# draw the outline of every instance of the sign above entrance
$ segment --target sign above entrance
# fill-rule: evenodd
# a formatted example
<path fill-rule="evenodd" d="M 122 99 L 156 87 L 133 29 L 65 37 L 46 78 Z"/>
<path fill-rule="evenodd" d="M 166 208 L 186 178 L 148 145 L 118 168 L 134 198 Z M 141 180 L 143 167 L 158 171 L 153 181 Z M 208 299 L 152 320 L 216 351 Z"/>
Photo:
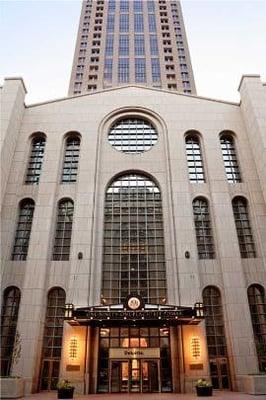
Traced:
<path fill-rule="evenodd" d="M 145 304 L 141 296 L 135 295 L 129 295 L 126 299 L 125 303 L 124 304 L 124 308 L 136 311 L 137 310 L 144 309 Z"/>
<path fill-rule="evenodd" d="M 116 359 L 150 359 L 160 358 L 160 348 L 110 348 L 109 351 L 109 358 Z"/>
<path fill-rule="evenodd" d="M 145 304 L 140 296 L 136 295 L 131 295 L 126 300 L 124 304 L 117 304 L 87 307 L 75 309 L 73 304 L 66 304 L 65 318 L 72 325 L 108 326 L 120 325 L 122 324 L 144 326 L 152 325 L 153 326 L 188 324 L 198 325 L 204 317 L 203 307 L 202 303 L 196 303 L 194 307 L 183 307 L 171 305 Z"/>

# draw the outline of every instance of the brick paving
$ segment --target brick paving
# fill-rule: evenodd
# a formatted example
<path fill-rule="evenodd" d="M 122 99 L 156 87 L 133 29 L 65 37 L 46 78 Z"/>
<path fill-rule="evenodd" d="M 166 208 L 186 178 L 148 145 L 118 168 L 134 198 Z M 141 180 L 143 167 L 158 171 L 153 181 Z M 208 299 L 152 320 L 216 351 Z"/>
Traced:
<path fill-rule="evenodd" d="M 168 394 L 157 393 L 143 394 L 132 394 L 134 393 L 126 394 L 101 394 L 79 395 L 74 396 L 74 400 L 114 400 L 183 400 L 194 400 L 198 397 L 194 394 L 178 394 L 174 393 Z M 236 392 L 214 391 L 212 398 L 222 400 L 266 400 L 266 395 L 261 395 L 257 396 Z M 53 400 L 57 399 L 56 392 L 51 392 L 47 393 L 40 393 L 31 395 L 24 398 L 26 400 Z"/>

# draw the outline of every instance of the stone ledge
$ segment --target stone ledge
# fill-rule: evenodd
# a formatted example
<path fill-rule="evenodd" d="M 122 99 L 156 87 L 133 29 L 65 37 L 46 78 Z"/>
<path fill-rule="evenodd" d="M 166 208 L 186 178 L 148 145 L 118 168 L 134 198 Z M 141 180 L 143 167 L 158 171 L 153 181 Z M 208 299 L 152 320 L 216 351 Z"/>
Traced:
<path fill-rule="evenodd" d="M 243 376 L 241 380 L 242 380 L 243 390 L 245 393 L 255 395 L 265 395 L 266 393 L 266 374 L 255 374 L 253 375 L 249 375 Z"/>
<path fill-rule="evenodd" d="M 15 399 L 22 398 L 24 395 L 24 382 L 23 378 L 7 377 L 2 377 L 0 378 L 1 390 L 1 399 Z"/>

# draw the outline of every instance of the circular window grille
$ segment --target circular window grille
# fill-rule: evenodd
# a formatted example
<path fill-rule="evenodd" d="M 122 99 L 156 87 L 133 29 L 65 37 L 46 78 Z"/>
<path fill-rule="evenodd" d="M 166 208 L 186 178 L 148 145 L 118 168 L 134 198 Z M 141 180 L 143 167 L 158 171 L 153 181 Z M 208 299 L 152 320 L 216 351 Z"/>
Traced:
<path fill-rule="evenodd" d="M 148 150 L 156 143 L 158 139 L 158 135 L 155 129 L 152 124 L 144 120 L 135 118 L 125 119 L 119 121 L 112 126 L 109 133 L 108 138 L 110 144 L 117 150 L 121 151 L 125 153 L 140 153 Z"/>

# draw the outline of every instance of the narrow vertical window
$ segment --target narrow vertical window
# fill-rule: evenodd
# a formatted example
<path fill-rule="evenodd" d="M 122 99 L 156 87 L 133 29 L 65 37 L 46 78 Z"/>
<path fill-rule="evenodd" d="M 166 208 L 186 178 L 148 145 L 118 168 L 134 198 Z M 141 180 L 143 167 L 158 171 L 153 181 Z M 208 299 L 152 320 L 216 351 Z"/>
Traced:
<path fill-rule="evenodd" d="M 63 329 L 65 306 L 65 291 L 61 288 L 58 287 L 51 290 L 48 294 L 44 331 L 43 338 L 42 357 L 40 379 L 40 390 L 55 390 L 59 376 L 61 353 L 62 345 Z"/>
<path fill-rule="evenodd" d="M 189 180 L 194 183 L 204 183 L 205 181 L 205 177 L 203 163 L 201 150 L 200 141 L 198 136 L 193 134 L 194 135 L 187 135 L 185 140 L 186 144 L 186 151 L 188 167 L 189 176 Z"/>
<path fill-rule="evenodd" d="M 1 375 L 4 376 L 10 375 L 11 370 L 12 366 L 12 358 L 16 337 L 17 323 L 19 310 L 20 298 L 20 290 L 15 287 L 8 287 L 4 292 L 2 309 L 1 318 Z"/>
<path fill-rule="evenodd" d="M 158 58 L 152 58 L 151 60 L 152 78 L 153 83 L 160 83 L 161 81 L 160 67 L 160 63 Z"/>
<path fill-rule="evenodd" d="M 238 239 L 241 256 L 243 258 L 255 258 L 256 254 L 252 231 L 249 219 L 248 207 L 248 203 L 246 199 L 242 197 L 238 196 L 233 199 L 232 203 L 235 222 Z"/>
<path fill-rule="evenodd" d="M 136 82 L 140 83 L 142 82 L 146 82 L 146 63 L 145 58 L 136 58 L 135 61 L 135 78 Z"/>
<path fill-rule="evenodd" d="M 31 150 L 29 159 L 28 163 L 27 172 L 25 180 L 26 185 L 27 184 L 38 184 L 40 178 L 43 160 L 44 155 L 45 143 L 46 141 L 44 137 L 36 137 L 32 139 L 31 146 Z"/>
<path fill-rule="evenodd" d="M 34 209 L 35 205 L 33 199 L 24 199 L 20 204 L 19 213 L 16 231 L 13 248 L 12 256 L 12 260 L 26 260 L 27 256 L 30 238 Z"/>
<path fill-rule="evenodd" d="M 111 82 L 112 80 L 112 74 L 113 60 L 111 59 L 105 59 L 104 70 L 104 80 L 108 82 Z"/>
<path fill-rule="evenodd" d="M 253 284 L 248 289 L 248 298 L 251 316 L 252 323 L 255 342 L 257 353 L 260 371 L 264 372 L 266 369 L 266 307 L 265 290 L 261 285 Z"/>
<path fill-rule="evenodd" d="M 210 371 L 212 382 L 214 389 L 227 389 L 230 387 L 229 376 L 229 365 L 227 355 L 227 348 L 222 304 L 220 291 L 215 286 L 208 286 L 203 291 L 203 302 L 206 316 L 205 321 L 207 341 L 208 350 L 210 367 Z"/>
<path fill-rule="evenodd" d="M 197 244 L 198 253 L 199 259 L 211 259 L 215 258 L 215 252 L 214 248 L 212 230 L 209 210 L 208 203 L 205 199 L 201 198 L 196 198 L 193 202 L 193 209 L 195 229 Z"/>
<path fill-rule="evenodd" d="M 229 133 L 226 133 L 226 132 L 221 135 L 220 140 L 221 147 L 223 158 L 226 175 L 228 182 L 232 183 L 236 183 L 241 182 L 241 177 L 238 163 L 234 140 L 233 136 Z"/>
<path fill-rule="evenodd" d="M 69 260 L 72 230 L 72 226 L 74 209 L 74 205 L 73 201 L 67 199 L 60 201 L 58 207 L 56 227 L 54 243 L 53 252 L 53 260 L 60 261 L 65 260 Z"/>
<path fill-rule="evenodd" d="M 118 65 L 118 82 L 122 83 L 126 83 L 129 82 L 129 59 L 127 58 L 119 58 Z"/>
<path fill-rule="evenodd" d="M 76 182 L 77 178 L 78 166 L 79 159 L 80 143 L 80 138 L 77 136 L 71 136 L 66 139 L 65 146 L 65 150 L 63 166 L 62 177 L 61 182 L 64 183 L 72 183 Z"/>

